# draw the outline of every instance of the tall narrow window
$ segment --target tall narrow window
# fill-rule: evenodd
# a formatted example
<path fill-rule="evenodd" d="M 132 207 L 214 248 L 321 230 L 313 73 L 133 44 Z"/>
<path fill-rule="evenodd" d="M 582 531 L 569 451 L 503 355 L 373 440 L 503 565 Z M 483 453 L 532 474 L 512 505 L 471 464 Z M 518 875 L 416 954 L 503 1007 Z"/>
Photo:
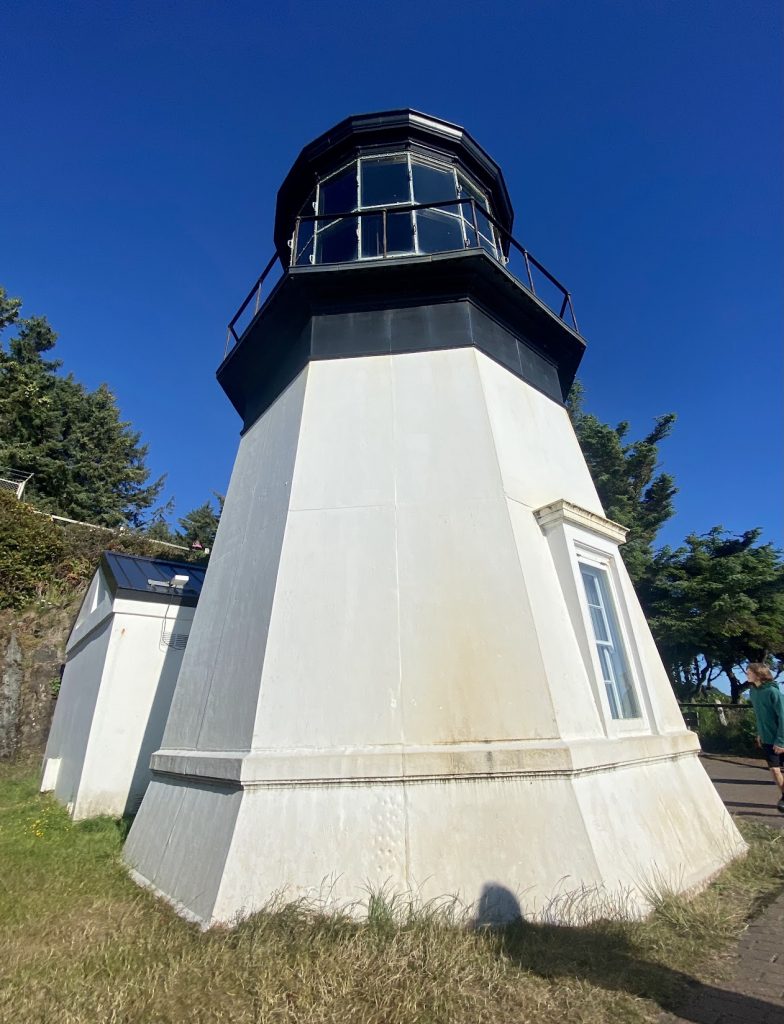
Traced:
<path fill-rule="evenodd" d="M 640 714 L 632 683 L 626 655 L 621 638 L 606 571 L 601 568 L 581 562 L 580 566 L 600 667 L 612 718 L 617 719 L 639 718 Z"/>

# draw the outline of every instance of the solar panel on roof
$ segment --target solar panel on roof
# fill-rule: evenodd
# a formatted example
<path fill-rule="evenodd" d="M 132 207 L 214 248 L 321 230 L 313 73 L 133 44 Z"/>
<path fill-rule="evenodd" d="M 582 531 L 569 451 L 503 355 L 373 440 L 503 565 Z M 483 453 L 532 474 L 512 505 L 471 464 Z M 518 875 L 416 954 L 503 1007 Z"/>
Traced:
<path fill-rule="evenodd" d="M 146 594 L 161 593 L 161 589 L 155 586 L 155 581 L 166 587 L 178 575 L 188 575 L 188 583 L 180 590 L 172 591 L 172 596 L 178 596 L 195 598 L 200 594 L 207 567 L 182 562 L 151 558 L 110 551 L 105 551 L 103 557 L 104 567 L 118 589 Z"/>

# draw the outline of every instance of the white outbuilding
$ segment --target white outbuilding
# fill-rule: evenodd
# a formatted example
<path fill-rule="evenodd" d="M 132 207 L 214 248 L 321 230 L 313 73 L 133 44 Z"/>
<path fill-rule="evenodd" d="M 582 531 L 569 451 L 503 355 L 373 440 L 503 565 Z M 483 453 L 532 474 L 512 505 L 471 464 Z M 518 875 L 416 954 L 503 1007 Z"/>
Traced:
<path fill-rule="evenodd" d="M 75 820 L 106 814 L 117 816 L 136 812 L 150 780 L 149 756 L 159 748 L 206 569 L 201 566 L 106 551 L 91 582 L 66 645 L 66 662 L 43 765 L 42 791 L 52 791 Z"/>

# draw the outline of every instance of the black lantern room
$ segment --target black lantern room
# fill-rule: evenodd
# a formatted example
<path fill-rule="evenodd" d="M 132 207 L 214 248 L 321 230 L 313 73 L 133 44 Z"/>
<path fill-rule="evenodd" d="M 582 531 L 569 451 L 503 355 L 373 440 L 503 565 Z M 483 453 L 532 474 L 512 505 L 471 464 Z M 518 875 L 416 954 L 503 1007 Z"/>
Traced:
<path fill-rule="evenodd" d="M 248 428 L 309 360 L 475 346 L 554 400 L 565 399 L 584 349 L 568 291 L 512 237 L 513 210 L 500 168 L 463 128 L 409 109 L 349 117 L 302 149 L 279 191 L 274 235 L 276 253 L 229 326 L 226 355 L 217 376 Z M 268 292 L 278 262 L 283 273 Z"/>

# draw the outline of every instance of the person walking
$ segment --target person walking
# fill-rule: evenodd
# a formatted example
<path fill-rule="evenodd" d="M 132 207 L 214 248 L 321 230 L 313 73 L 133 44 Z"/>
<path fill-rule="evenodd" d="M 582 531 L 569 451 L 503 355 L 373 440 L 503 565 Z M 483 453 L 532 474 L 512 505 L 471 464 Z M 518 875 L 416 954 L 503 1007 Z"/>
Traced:
<path fill-rule="evenodd" d="M 763 663 L 750 663 L 746 669 L 747 679 L 751 685 L 749 696 L 754 709 L 757 726 L 757 739 L 780 793 L 776 809 L 784 815 L 784 695 L 774 681 L 772 671 Z"/>

